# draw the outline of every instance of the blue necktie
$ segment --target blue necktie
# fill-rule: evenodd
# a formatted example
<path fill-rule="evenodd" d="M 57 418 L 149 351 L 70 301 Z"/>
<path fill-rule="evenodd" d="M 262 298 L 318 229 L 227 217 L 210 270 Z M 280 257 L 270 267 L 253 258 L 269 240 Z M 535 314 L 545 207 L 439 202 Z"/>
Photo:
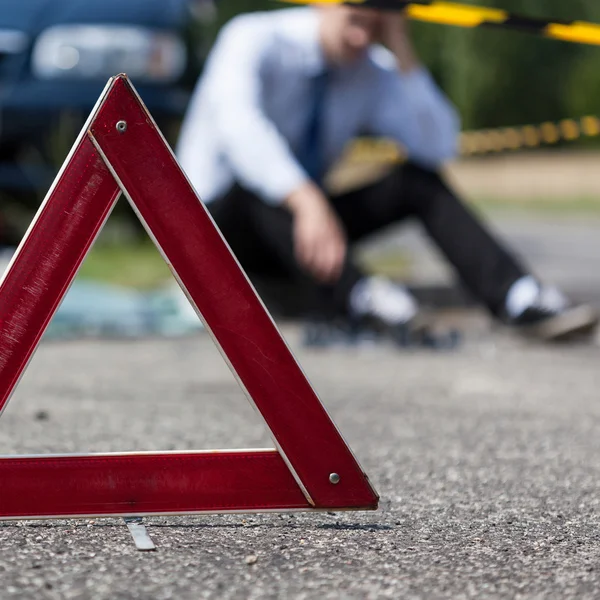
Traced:
<path fill-rule="evenodd" d="M 299 161 L 313 181 L 320 185 L 324 174 L 324 165 L 325 161 L 322 136 L 323 134 L 323 120 L 325 102 L 329 76 L 329 72 L 325 71 L 314 78 L 312 82 L 312 92 L 309 102 L 308 120 L 305 135 L 300 146 L 298 156 Z"/>

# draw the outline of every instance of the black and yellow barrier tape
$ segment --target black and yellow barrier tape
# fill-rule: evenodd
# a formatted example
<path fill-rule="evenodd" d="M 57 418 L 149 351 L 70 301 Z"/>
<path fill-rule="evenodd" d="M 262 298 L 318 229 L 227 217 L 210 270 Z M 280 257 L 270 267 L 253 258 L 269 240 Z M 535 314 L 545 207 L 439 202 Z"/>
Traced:
<path fill-rule="evenodd" d="M 580 119 L 565 119 L 557 123 L 547 122 L 537 125 L 530 125 L 497 129 L 473 131 L 466 131 L 461 134 L 460 146 L 462 155 L 482 154 L 551 145 L 564 141 L 573 141 L 583 137 L 596 137 L 600 135 L 600 118 L 593 116 L 586 116 Z"/>
<path fill-rule="evenodd" d="M 581 44 L 600 45 L 600 24 L 576 20 L 568 21 L 557 19 L 546 19 L 513 14 L 503 9 L 491 8 L 434 0 L 279 0 L 283 2 L 298 4 L 344 4 L 367 5 L 387 9 L 402 9 L 409 19 L 467 28 L 484 27 L 506 29 L 529 33 L 548 38 Z"/>
<path fill-rule="evenodd" d="M 527 148 L 534 148 L 552 145 L 565 141 L 573 141 L 585 137 L 600 137 L 600 117 L 594 116 L 585 116 L 580 119 L 567 119 L 557 122 L 547 122 L 537 125 L 468 131 L 462 131 L 460 138 L 460 156 L 482 155 L 517 150 Z M 393 141 L 385 139 L 364 137 L 355 140 L 350 147 L 348 157 L 351 161 L 364 162 L 395 162 L 405 160 L 406 156 L 402 149 Z"/>

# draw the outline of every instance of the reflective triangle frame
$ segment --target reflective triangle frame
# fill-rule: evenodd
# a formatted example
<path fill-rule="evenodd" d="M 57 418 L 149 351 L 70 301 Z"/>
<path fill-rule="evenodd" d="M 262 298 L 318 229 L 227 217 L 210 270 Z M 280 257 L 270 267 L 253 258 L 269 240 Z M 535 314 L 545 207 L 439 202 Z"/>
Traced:
<path fill-rule="evenodd" d="M 297 363 L 270 316 L 197 195 L 127 76 L 122 74 L 110 79 L 0 282 L 0 415 L 6 406 L 52 318 L 122 192 L 129 201 L 250 400 L 262 416 L 275 441 L 277 449 L 182 452 L 152 452 L 79 455 L 0 456 L 0 519 L 173 515 L 201 513 L 333 510 L 375 510 L 379 498 Z"/>

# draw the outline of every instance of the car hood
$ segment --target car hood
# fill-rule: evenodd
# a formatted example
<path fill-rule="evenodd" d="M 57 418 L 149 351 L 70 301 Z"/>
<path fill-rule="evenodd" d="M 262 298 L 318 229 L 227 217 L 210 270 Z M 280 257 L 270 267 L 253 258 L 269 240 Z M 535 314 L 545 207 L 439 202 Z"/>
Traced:
<path fill-rule="evenodd" d="M 75 23 L 104 23 L 131 24 L 162 28 L 177 28 L 184 21 L 188 0 L 2 0 L 3 7 L 0 13 L 0 29 L 16 29 L 34 35 L 46 28 L 53 25 Z"/>

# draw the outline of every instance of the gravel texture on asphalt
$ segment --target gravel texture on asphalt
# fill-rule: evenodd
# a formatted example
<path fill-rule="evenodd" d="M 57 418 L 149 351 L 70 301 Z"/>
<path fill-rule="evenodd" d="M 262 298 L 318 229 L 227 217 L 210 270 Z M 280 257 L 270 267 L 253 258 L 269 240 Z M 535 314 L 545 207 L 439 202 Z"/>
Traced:
<path fill-rule="evenodd" d="M 122 520 L 0 522 L 0 598 L 54 599 L 341 598 L 597 598 L 600 594 L 599 532 L 600 458 L 599 346 L 591 345 L 540 347 L 488 329 L 484 321 L 469 329 L 465 346 L 453 354 L 373 348 L 309 351 L 299 348 L 297 330 L 287 326 L 283 331 L 321 398 L 382 497 L 379 511 L 366 513 L 237 515 L 146 519 L 147 529 L 158 549 L 152 553 L 138 552 Z M 43 343 L 0 421 L 0 454 L 254 447 L 273 445 L 206 333 L 189 339 L 165 340 Z"/>

